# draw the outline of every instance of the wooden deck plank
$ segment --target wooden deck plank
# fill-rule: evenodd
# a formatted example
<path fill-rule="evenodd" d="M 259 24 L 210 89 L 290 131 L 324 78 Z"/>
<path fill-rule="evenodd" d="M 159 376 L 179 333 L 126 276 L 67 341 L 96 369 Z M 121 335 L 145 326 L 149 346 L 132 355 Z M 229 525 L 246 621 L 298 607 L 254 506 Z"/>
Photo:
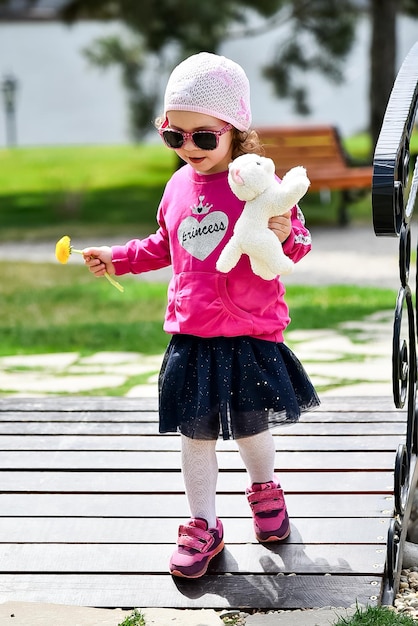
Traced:
<path fill-rule="evenodd" d="M 0 517 L 0 543 L 37 543 L 46 544 L 53 543 L 102 544 L 111 543 L 118 544 L 165 543 L 170 542 L 174 545 L 179 524 L 184 522 L 184 517 L 160 518 L 157 525 L 153 518 L 133 518 L 111 517 L 106 518 L 36 517 Z M 292 517 L 291 522 L 291 533 L 285 544 L 355 544 L 377 544 L 385 547 L 387 531 L 391 519 L 387 517 L 339 518 L 337 523 L 331 518 L 309 516 L 304 518 Z M 233 539 L 234 543 L 254 543 L 255 539 L 250 518 L 226 517 L 223 521 L 226 536 Z"/>
<path fill-rule="evenodd" d="M 38 398 L 26 397 L 10 397 L 0 398 L 0 411 L 10 411 L 60 411 L 64 412 L 71 411 L 79 412 L 92 411 L 122 413 L 134 411 L 139 412 L 156 411 L 158 403 L 157 397 L 134 397 L 130 398 L 110 397 L 78 396 L 62 396 L 58 398 L 54 396 Z M 342 413 L 353 410 L 359 413 L 377 412 L 381 413 L 396 412 L 402 415 L 402 411 L 395 410 L 394 403 L 389 391 L 388 396 L 373 396 L 353 397 L 327 396 L 322 399 L 321 405 L 309 414 L 316 415 L 331 411 Z"/>
<path fill-rule="evenodd" d="M 378 576 L 330 576 L 318 575 L 294 576 L 271 576 L 266 580 L 265 576 L 248 574 L 227 576 L 212 575 L 196 580 L 177 579 L 164 575 L 137 576 L 109 575 L 0 575 L 0 603 L 23 598 L 28 602 L 46 602 L 62 604 L 101 607 L 119 607 L 123 608 L 140 607 L 222 608 L 229 607 L 276 609 L 280 607 L 284 609 L 307 608 L 322 606 L 335 606 L 346 607 L 351 606 L 355 597 L 360 604 L 376 604 L 380 585 Z"/>
<path fill-rule="evenodd" d="M 128 472 L 120 471 L 82 472 L 69 470 L 52 472 L 48 471 L 4 471 L 0 473 L 0 492 L 6 493 L 32 492 L 30 493 L 151 493 L 155 491 L 156 471 Z M 356 470 L 349 472 L 305 472 L 302 480 L 300 472 L 281 474 L 281 481 L 286 493 L 391 493 L 393 488 L 393 472 L 385 471 L 366 472 Z M 219 472 L 217 488 L 218 493 L 243 492 L 248 482 L 246 474 L 242 471 Z M 164 491 L 168 493 L 183 493 L 184 483 L 180 470 L 168 472 L 158 472 L 158 481 L 164 484 Z"/>
<path fill-rule="evenodd" d="M 123 435 L 109 436 L 104 434 L 99 436 L 81 436 L 68 435 L 50 436 L 28 435 L 23 437 L 18 435 L 3 435 L 0 439 L 0 451 L 81 451 L 86 452 L 93 451 L 180 451 L 181 445 L 181 440 L 180 436 L 166 437 L 159 435 L 150 436 L 134 435 Z M 342 452 L 353 451 L 387 451 L 396 452 L 399 444 L 405 442 L 405 435 L 367 435 L 355 436 L 347 435 L 343 437 L 339 435 L 281 436 L 275 436 L 276 451 L 280 452 L 289 450 L 296 451 Z M 218 443 L 218 451 L 237 451 L 237 443 L 232 440 Z"/>
<path fill-rule="evenodd" d="M 148 423 L 142 422 L 106 422 L 105 428 L 102 422 L 83 421 L 77 422 L 73 420 L 68 422 L 34 421 L 30 422 L 18 420 L 5 421 L 2 414 L 2 420 L 0 424 L 0 435 L 18 435 L 24 437 L 28 435 L 49 436 L 67 435 L 82 436 L 94 435 L 98 436 L 123 435 L 139 435 L 144 436 L 155 435 L 158 431 L 158 426 L 156 420 Z M 275 437 L 300 436 L 338 436 L 355 435 L 359 436 L 382 435 L 405 435 L 406 427 L 404 423 L 399 421 L 387 422 L 366 421 L 358 422 L 311 422 L 301 421 L 283 429 L 279 434 L 273 433 Z M 178 437 L 174 432 L 172 435 L 166 434 L 165 437 Z"/>
<path fill-rule="evenodd" d="M 38 452 L 28 451 L 4 451 L 0 456 L 0 470 L 56 470 L 60 469 L 89 470 L 129 470 L 136 471 L 157 468 L 161 471 L 167 471 L 180 468 L 180 452 L 162 451 L 143 452 L 131 451 L 119 452 L 49 451 Z M 321 452 L 311 453 L 284 451 L 277 455 L 276 468 L 277 472 L 295 471 L 299 470 L 304 472 L 313 470 L 336 471 L 349 471 L 354 469 L 375 471 L 384 470 L 389 471 L 393 469 L 394 457 L 394 451 L 387 451 L 377 452 L 373 451 L 363 452 Z M 219 466 L 221 470 L 231 470 L 242 469 L 242 463 L 237 453 L 220 451 L 218 455 Z"/>
<path fill-rule="evenodd" d="M 100 411 L 99 409 L 78 411 L 74 409 L 70 410 L 49 410 L 42 411 L 37 409 L 35 410 L 7 411 L 2 413 L 5 422 L 26 423 L 30 424 L 36 422 L 81 423 L 124 423 L 151 424 L 158 429 L 158 420 L 157 409 L 146 411 L 127 411 L 113 410 Z"/>
<path fill-rule="evenodd" d="M 45 396 L 40 398 L 26 397 L 10 397 L 0 398 L 0 410 L 5 411 L 9 410 L 16 411 L 31 412 L 36 411 L 73 412 L 81 413 L 93 411 L 118 413 L 135 412 L 145 412 L 157 410 L 158 401 L 156 397 L 127 398 L 113 397 L 106 397 L 84 396 L 70 395 L 72 396 Z"/>
<path fill-rule="evenodd" d="M 80 573 L 101 574 L 110 573 L 131 574 L 166 573 L 169 560 L 174 546 L 170 544 L 122 544 L 93 545 L 85 544 L 0 544 L 0 559 L 2 571 L 6 573 L 32 573 L 36 562 L 36 573 Z M 328 544 L 322 545 L 287 544 L 266 547 L 259 544 L 239 544 L 228 542 L 227 548 L 210 564 L 210 573 L 227 574 L 247 573 L 258 574 L 266 573 L 303 574 L 313 573 L 382 575 L 384 569 L 385 551 L 384 546 L 374 545 L 363 545 L 360 550 L 354 550 L 352 545 L 342 544 L 332 545 Z"/>
<path fill-rule="evenodd" d="M 0 397 L 0 410 L 2 414 L 2 422 L 25 423 L 51 422 L 80 424 L 85 423 L 129 423 L 148 424 L 156 426 L 153 432 L 158 431 L 158 424 L 157 407 L 152 411 L 125 411 L 115 407 L 114 411 L 109 409 L 102 411 L 98 409 L 86 410 L 39 410 L 1 411 L 2 401 Z M 339 423 L 356 423 L 360 426 L 370 423 L 404 423 L 405 417 L 401 410 L 383 412 L 372 410 L 359 411 L 354 409 L 348 412 L 334 411 L 319 412 L 319 410 L 301 415 L 300 423 L 312 424 Z M 288 428 L 294 428 L 290 424 Z"/>
<path fill-rule="evenodd" d="M 127 517 L 145 517 L 158 518 L 184 515 L 188 509 L 185 494 L 164 494 L 163 498 L 160 493 L 153 494 L 26 494 L 0 494 L 0 515 L 21 516 L 55 516 L 110 517 L 114 516 Z M 344 494 L 343 498 L 332 494 L 289 494 L 286 499 L 289 515 L 293 517 L 302 517 L 306 515 L 317 517 L 387 517 L 392 514 L 393 504 L 393 497 L 379 494 L 372 496 L 368 494 Z M 218 513 L 220 517 L 249 517 L 248 504 L 243 494 L 220 494 L 217 498 Z"/>

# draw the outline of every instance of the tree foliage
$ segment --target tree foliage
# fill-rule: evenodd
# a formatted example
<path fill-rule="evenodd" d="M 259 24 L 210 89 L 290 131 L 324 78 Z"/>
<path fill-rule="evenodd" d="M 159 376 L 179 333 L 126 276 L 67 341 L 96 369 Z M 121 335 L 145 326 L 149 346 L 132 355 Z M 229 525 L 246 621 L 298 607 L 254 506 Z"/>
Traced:
<path fill-rule="evenodd" d="M 319 71 L 335 82 L 343 81 L 343 61 L 352 44 L 355 30 L 355 14 L 348 0 L 306 0 L 214 0 L 198 3 L 192 0 L 142 0 L 140 5 L 136 0 L 72 0 L 64 6 L 61 14 L 64 20 L 71 23 L 84 17 L 119 20 L 139 36 L 143 43 L 142 54 L 146 52 L 161 56 L 168 45 L 177 44 L 179 58 L 204 50 L 215 52 L 236 26 L 240 25 L 244 34 L 250 18 L 255 12 L 264 19 L 258 31 L 266 30 L 285 20 L 290 23 L 290 35 L 287 41 L 278 44 L 275 56 L 269 66 L 264 69 L 264 75 L 272 81 L 278 96 L 292 99 L 298 112 L 309 113 L 308 94 L 303 81 L 296 82 L 292 77 L 296 67 L 300 72 Z M 131 118 L 138 119 L 132 109 L 143 105 L 146 111 L 146 124 L 150 103 L 144 91 L 140 92 L 140 80 L 128 84 L 124 78 L 124 83 L 131 95 Z M 130 51 L 120 43 L 119 53 L 123 47 L 127 55 L 115 54 L 113 62 L 120 65 L 125 77 L 130 59 Z M 102 40 L 99 44 L 108 64 L 112 62 L 107 53 L 111 47 L 110 43 Z M 103 66 L 103 56 L 97 54 L 97 43 L 95 53 L 88 52 L 89 60 Z M 137 55 L 138 74 L 143 71 L 143 64 Z M 136 89 L 136 106 L 133 98 Z"/>
<path fill-rule="evenodd" d="M 248 8 L 265 17 L 273 16 L 283 3 L 283 0 L 213 0 L 202 2 L 191 0 L 136 0 L 70 0 L 61 11 L 62 18 L 70 23 L 85 17 L 95 17 L 103 19 L 117 19 L 142 36 L 147 50 L 158 54 L 167 44 L 177 43 L 185 54 L 203 50 L 215 52 L 227 35 L 230 24 L 237 23 L 245 24 L 248 19 Z"/>
<path fill-rule="evenodd" d="M 312 2 L 301 0 L 295 0 L 290 3 L 291 17 L 288 38 L 277 44 L 276 51 L 271 63 L 264 68 L 264 75 L 273 82 L 276 94 L 280 97 L 293 99 L 297 113 L 306 114 L 310 112 L 307 89 L 300 73 L 318 72 L 326 76 L 335 83 L 341 83 L 343 79 L 343 64 L 346 56 L 351 49 L 355 36 L 355 27 L 359 12 L 354 2 L 347 0 L 316 0 Z"/>
<path fill-rule="evenodd" d="M 82 19 L 116 20 L 123 24 L 134 37 L 129 37 L 129 42 L 113 37 L 97 40 L 86 53 L 91 62 L 103 68 L 116 63 L 121 69 L 123 83 L 128 93 L 131 115 L 131 124 L 134 135 L 149 127 L 158 95 L 157 84 L 145 84 L 145 70 L 147 61 L 152 58 L 158 73 L 169 68 L 165 51 L 170 50 L 170 64 L 174 64 L 181 58 L 202 50 L 215 52 L 239 25 L 243 34 L 251 35 L 253 16 L 258 16 L 257 34 L 274 28 L 286 21 L 288 26 L 286 39 L 278 41 L 272 60 L 263 70 L 263 75 L 271 81 L 278 97 L 291 99 L 297 111 L 303 114 L 309 113 L 309 98 L 304 73 L 320 73 L 335 83 L 341 83 L 344 79 L 345 60 L 355 41 L 358 19 L 364 15 L 370 16 L 371 28 L 369 94 L 370 105 L 369 124 L 374 145 L 378 135 L 396 72 L 396 24 L 398 15 L 405 14 L 418 19 L 418 0 L 280 0 L 169 0 L 67 0 L 59 11 L 60 18 L 70 24 Z M 22 5 L 33 6 L 38 0 L 21 0 Z M 7 5 L 11 0 L 0 0 L 0 5 Z M 173 57 L 173 50 L 177 51 L 177 59 Z"/>
<path fill-rule="evenodd" d="M 89 60 L 96 65 L 104 68 L 114 63 L 120 67 L 124 86 L 127 90 L 129 101 L 131 134 L 134 137 L 149 129 L 158 95 L 158 82 L 144 86 L 146 62 L 151 56 L 160 75 L 165 69 L 171 69 L 165 59 L 165 51 L 169 48 L 171 52 L 171 65 L 188 55 L 204 50 L 215 53 L 228 34 L 231 24 L 245 26 L 248 22 L 251 9 L 266 19 L 275 14 L 283 3 L 283 0 L 212 0 L 208 2 L 197 2 L 193 0 L 140 0 L 70 0 L 62 9 L 61 18 L 69 24 L 86 17 L 120 21 L 136 39 L 133 44 L 127 44 L 118 37 L 99 39 L 85 53 Z M 173 59 L 173 50 L 177 50 L 177 59 Z"/>

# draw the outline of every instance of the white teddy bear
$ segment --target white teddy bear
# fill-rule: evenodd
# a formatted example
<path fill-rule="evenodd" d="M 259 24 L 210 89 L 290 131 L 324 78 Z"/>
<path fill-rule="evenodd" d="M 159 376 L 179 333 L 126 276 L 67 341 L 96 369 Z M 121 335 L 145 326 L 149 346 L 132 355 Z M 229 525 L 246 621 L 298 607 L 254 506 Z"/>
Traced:
<path fill-rule="evenodd" d="M 223 273 L 228 272 L 237 264 L 242 254 L 248 254 L 253 272 L 266 280 L 271 280 L 280 274 L 292 272 L 294 262 L 284 254 L 280 240 L 268 226 L 269 218 L 287 213 L 304 196 L 310 184 L 305 168 L 301 166 L 292 167 L 279 183 L 275 175 L 275 167 L 272 159 L 252 154 L 246 154 L 236 158 L 229 166 L 228 181 L 233 193 L 241 200 L 246 201 L 241 215 L 235 224 L 233 236 L 223 250 L 216 264 L 217 269 Z"/>

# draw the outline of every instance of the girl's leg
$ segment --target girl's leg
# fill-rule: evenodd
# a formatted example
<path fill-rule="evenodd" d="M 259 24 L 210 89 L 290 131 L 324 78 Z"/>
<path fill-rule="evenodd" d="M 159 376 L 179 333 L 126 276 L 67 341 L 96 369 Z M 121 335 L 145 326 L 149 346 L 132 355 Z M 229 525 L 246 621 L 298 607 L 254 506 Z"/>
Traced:
<path fill-rule="evenodd" d="M 206 520 L 208 524 L 208 528 L 216 528 L 216 505 L 215 505 L 218 470 L 218 466 L 216 452 L 216 440 L 204 440 L 194 439 L 181 435 L 182 449 L 182 468 L 186 493 L 188 500 L 192 518 L 202 518 Z"/>
<path fill-rule="evenodd" d="M 275 450 L 274 439 L 271 430 L 265 430 L 258 434 L 253 436 L 242 438 L 236 440 L 239 450 L 242 459 L 249 475 L 251 484 L 256 483 L 267 483 L 274 480 Z"/>
<path fill-rule="evenodd" d="M 218 469 L 216 454 L 216 440 L 198 440 L 182 436 L 182 464 L 186 493 L 189 503 L 192 520 L 179 526 L 177 546 L 170 560 L 170 573 L 175 576 L 190 578 L 198 578 L 206 572 L 212 558 L 224 549 L 223 528 L 221 521 L 216 518 L 215 505 L 216 488 Z"/>
<path fill-rule="evenodd" d="M 250 486 L 246 491 L 247 498 L 252 510 L 255 533 L 258 540 L 262 542 L 280 541 L 286 538 L 290 532 L 290 526 L 283 492 L 274 475 L 275 455 L 275 448 L 274 439 L 269 429 L 251 437 L 237 439 L 239 450 L 250 478 Z"/>

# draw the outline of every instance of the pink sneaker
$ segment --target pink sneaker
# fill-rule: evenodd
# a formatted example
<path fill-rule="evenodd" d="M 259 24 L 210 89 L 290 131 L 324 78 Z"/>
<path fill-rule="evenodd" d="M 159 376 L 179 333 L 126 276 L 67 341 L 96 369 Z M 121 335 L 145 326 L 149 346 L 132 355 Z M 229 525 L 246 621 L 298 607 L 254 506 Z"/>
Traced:
<path fill-rule="evenodd" d="M 246 491 L 247 498 L 252 510 L 255 534 L 258 541 L 263 542 L 281 541 L 290 535 L 290 526 L 283 491 L 278 483 L 270 481 L 266 483 L 255 483 L 249 488 Z"/>
<path fill-rule="evenodd" d="M 216 528 L 209 529 L 206 520 L 199 518 L 193 518 L 185 525 L 180 525 L 178 534 L 177 547 L 170 560 L 170 571 L 173 576 L 189 578 L 197 578 L 204 575 L 212 558 L 223 550 L 224 546 L 223 535 L 223 527 L 221 522 L 218 518 Z"/>

